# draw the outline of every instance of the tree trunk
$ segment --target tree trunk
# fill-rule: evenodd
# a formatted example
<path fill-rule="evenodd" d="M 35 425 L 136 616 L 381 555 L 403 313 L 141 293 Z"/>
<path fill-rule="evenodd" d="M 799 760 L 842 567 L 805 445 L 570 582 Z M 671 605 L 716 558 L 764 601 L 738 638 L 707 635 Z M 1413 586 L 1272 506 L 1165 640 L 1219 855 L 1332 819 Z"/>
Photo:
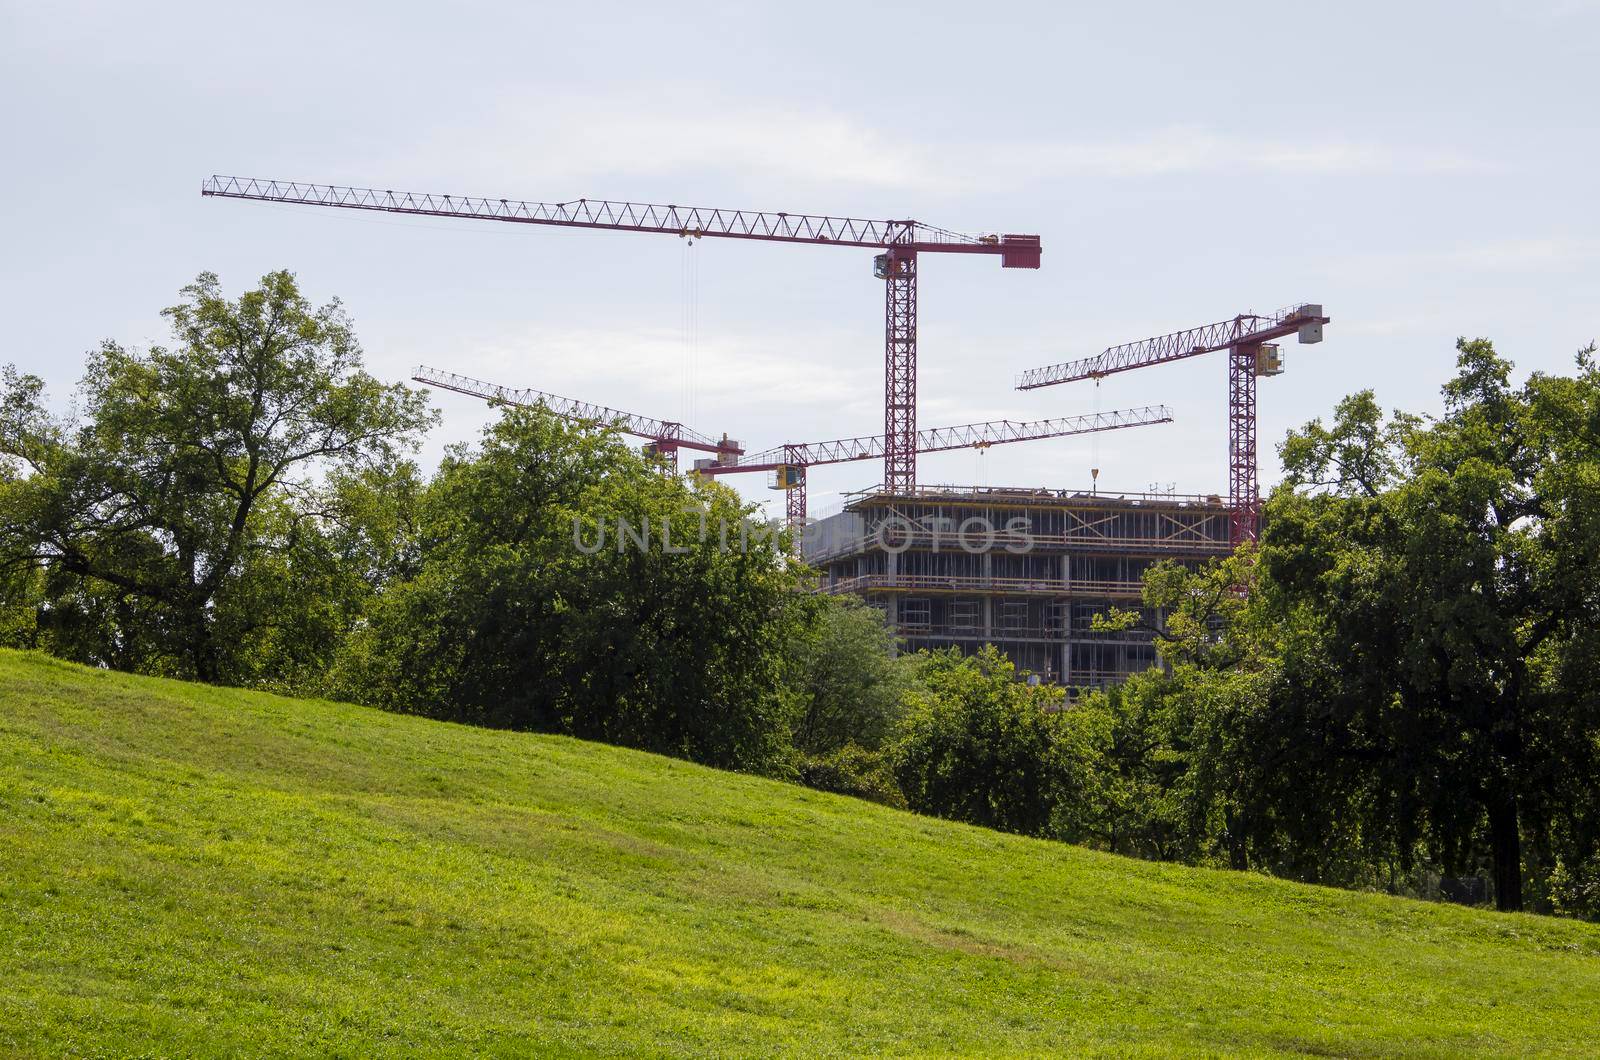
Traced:
<path fill-rule="evenodd" d="M 1230 867 L 1237 871 L 1246 871 L 1250 868 L 1247 847 L 1244 837 L 1243 823 L 1235 813 L 1228 811 L 1226 815 L 1225 831 Z"/>
<path fill-rule="evenodd" d="M 212 630 L 208 622 L 202 605 L 190 617 L 190 653 L 196 679 L 202 682 L 212 684 L 218 683 L 220 672 L 219 658 Z"/>
<path fill-rule="evenodd" d="M 1500 911 L 1521 911 L 1523 907 L 1522 878 L 1522 856 L 1518 808 L 1515 795 L 1508 795 L 1491 800 L 1488 809 L 1491 838 L 1496 905 Z"/>

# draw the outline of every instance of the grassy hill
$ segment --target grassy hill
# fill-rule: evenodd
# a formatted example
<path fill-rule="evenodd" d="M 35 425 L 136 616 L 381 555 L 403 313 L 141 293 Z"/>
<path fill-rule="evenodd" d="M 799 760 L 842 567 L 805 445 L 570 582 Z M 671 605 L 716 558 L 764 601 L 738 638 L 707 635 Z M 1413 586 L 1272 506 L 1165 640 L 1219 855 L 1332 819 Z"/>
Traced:
<path fill-rule="evenodd" d="M 1600 1038 L 1600 931 L 1589 925 L 1461 909 L 1132 861 L 913 816 L 826 794 L 568 739 L 476 730 L 356 708 L 92 671 L 33 656 L 0 652 L 0 1052 L 177 1055 L 253 1052 L 723 1053 L 1034 1052 L 1588 1053 Z"/>

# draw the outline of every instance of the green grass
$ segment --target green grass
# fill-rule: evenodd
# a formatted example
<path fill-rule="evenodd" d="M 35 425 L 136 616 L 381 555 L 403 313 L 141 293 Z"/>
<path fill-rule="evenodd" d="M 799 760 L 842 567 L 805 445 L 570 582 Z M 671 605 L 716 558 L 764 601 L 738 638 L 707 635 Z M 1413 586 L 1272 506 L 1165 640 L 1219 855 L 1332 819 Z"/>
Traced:
<path fill-rule="evenodd" d="M 0 1053 L 92 1055 L 526 1053 L 1216 1053 L 1423 1054 L 1592 1053 L 1600 1042 L 1600 930 L 1591 925 L 1462 909 L 1127 860 L 904 814 L 845 798 L 569 739 L 477 730 L 363 709 L 93 671 L 30 655 L 0 652 Z"/>

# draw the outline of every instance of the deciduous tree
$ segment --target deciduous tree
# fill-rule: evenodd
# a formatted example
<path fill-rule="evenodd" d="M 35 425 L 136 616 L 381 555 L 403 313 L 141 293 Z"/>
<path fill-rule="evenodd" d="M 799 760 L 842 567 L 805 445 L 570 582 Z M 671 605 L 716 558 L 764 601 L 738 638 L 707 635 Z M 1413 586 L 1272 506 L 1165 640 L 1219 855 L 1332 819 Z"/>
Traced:
<path fill-rule="evenodd" d="M 465 721 L 559 732 L 658 751 L 721 766 L 780 774 L 792 770 L 795 703 L 789 650 L 807 610 L 799 593 L 802 573 L 788 558 L 778 537 L 723 486 L 662 475 L 660 465 L 625 446 L 613 433 L 567 423 L 543 408 L 510 408 L 486 430 L 479 446 L 454 448 L 418 501 L 410 572 L 387 587 L 341 664 L 341 689 L 353 699 Z"/>
<path fill-rule="evenodd" d="M 1583 663 L 1600 611 L 1600 380 L 1591 349 L 1581 353 L 1572 378 L 1535 374 L 1520 387 L 1510 384 L 1511 366 L 1482 339 L 1459 342 L 1458 375 L 1444 387 L 1445 413 L 1430 422 L 1407 417 L 1385 424 L 1367 393 L 1341 404 L 1332 428 L 1314 423 L 1291 437 L 1284 450 L 1288 479 L 1268 508 L 1262 579 L 1313 615 L 1336 692 L 1320 702 L 1333 727 L 1357 736 L 1347 763 L 1375 778 L 1373 814 L 1400 836 L 1424 838 L 1444 865 L 1460 869 L 1480 846 L 1490 853 L 1497 901 L 1502 909 L 1521 909 L 1529 853 L 1548 867 L 1552 829 L 1572 817 L 1570 799 L 1591 808 L 1595 805 L 1600 709 Z M 1583 792 L 1558 793 L 1576 781 Z"/>
<path fill-rule="evenodd" d="M 77 653 L 90 661 L 192 675 L 205 680 L 237 680 L 252 667 L 246 659 L 263 633 L 283 620 L 282 599 L 297 592 L 295 555 L 304 538 L 327 514 L 322 479 L 330 472 L 391 464 L 430 421 L 423 398 L 403 386 L 383 384 L 363 370 L 360 346 L 338 301 L 313 308 L 289 272 L 280 270 L 234 301 L 225 297 L 216 275 L 205 273 L 183 291 L 183 302 L 167 310 L 174 344 L 139 352 L 109 341 L 91 355 L 78 397 L 79 417 L 58 417 L 49 410 L 40 380 L 7 368 L 0 383 L 0 569 L 43 571 L 59 618 L 76 613 L 79 632 L 94 626 L 97 635 L 77 642 Z"/>

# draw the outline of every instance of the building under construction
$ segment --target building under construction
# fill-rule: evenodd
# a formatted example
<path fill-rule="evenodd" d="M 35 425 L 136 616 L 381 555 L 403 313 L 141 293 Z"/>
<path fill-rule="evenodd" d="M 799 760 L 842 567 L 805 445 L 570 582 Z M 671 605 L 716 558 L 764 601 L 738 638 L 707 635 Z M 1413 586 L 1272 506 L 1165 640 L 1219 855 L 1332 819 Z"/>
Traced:
<path fill-rule="evenodd" d="M 1074 688 L 1105 687 L 1156 662 L 1152 631 L 1165 616 L 1145 613 L 1142 630 L 1096 632 L 1092 619 L 1113 607 L 1140 608 L 1142 573 L 1155 561 L 1171 558 L 1191 567 L 1230 552 L 1230 510 L 1220 497 L 1143 494 L 1112 495 L 1008 488 L 921 488 L 907 494 L 869 493 L 847 504 L 842 512 L 812 524 L 805 535 L 805 557 L 822 571 L 822 591 L 857 594 L 885 611 L 893 629 L 909 650 L 957 645 L 967 653 L 991 643 L 1040 680 Z"/>

